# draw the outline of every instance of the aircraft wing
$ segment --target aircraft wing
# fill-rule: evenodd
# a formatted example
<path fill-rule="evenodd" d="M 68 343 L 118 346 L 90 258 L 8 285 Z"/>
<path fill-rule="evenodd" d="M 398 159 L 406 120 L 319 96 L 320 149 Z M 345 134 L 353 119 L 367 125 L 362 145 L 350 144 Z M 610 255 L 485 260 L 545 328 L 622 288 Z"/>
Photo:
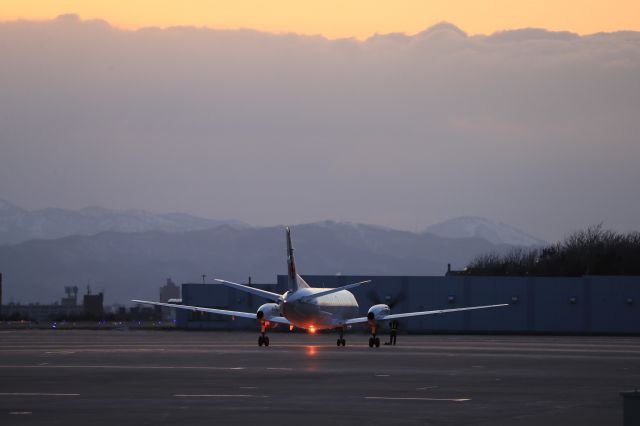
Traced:
<path fill-rule="evenodd" d="M 188 310 L 196 312 L 204 312 L 223 315 L 242 317 L 242 318 L 257 319 L 257 315 L 255 313 L 251 313 L 239 311 L 234 311 L 211 308 L 166 303 L 145 301 L 141 300 L 131 300 L 134 302 L 144 304 L 182 309 Z"/>
<path fill-rule="evenodd" d="M 189 310 L 196 312 L 204 312 L 222 315 L 233 316 L 251 319 L 257 319 L 257 315 L 253 313 L 238 311 L 234 311 L 211 308 L 201 307 L 186 305 L 175 304 L 138 300 L 131 300 L 134 302 L 144 304 Z M 292 325 L 285 317 L 270 317 L 267 321 L 288 325 Z"/>
<path fill-rule="evenodd" d="M 495 305 L 489 305 L 458 308 L 449 309 L 414 312 L 394 314 L 391 314 L 377 318 L 376 321 L 381 321 L 397 319 L 411 317 L 427 315 L 445 314 L 448 313 L 464 311 L 484 309 L 508 306 L 510 304 L 497 304 Z M 344 324 L 347 325 L 369 322 L 367 317 L 360 317 L 346 320 Z"/>
<path fill-rule="evenodd" d="M 213 279 L 216 281 L 224 285 L 246 292 L 274 301 L 278 301 L 282 300 L 282 296 L 280 294 L 271 292 L 264 290 L 228 281 L 219 279 Z"/>

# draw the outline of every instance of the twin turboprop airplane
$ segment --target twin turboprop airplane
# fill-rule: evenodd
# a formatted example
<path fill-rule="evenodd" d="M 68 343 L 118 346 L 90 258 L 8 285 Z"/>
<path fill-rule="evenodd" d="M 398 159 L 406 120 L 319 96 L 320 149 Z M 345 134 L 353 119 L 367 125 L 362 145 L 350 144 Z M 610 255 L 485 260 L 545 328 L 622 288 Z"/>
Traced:
<path fill-rule="evenodd" d="M 377 336 L 379 325 L 385 321 L 418 316 L 431 315 L 508 306 L 508 304 L 501 304 L 393 314 L 387 304 L 378 304 L 371 306 L 366 317 L 358 317 L 359 307 L 355 297 L 349 290 L 371 282 L 367 280 L 335 288 L 313 288 L 297 274 L 291 241 L 290 229 L 286 227 L 288 275 L 288 290 L 283 295 L 219 279 L 214 280 L 235 289 L 256 295 L 272 301 L 259 307 L 256 313 L 156 302 L 133 300 L 138 303 L 182 309 L 258 320 L 261 328 L 261 333 L 258 340 L 259 346 L 269 346 L 269 338 L 266 334 L 267 330 L 280 324 L 307 329 L 312 332 L 323 329 L 337 329 L 341 335 L 337 340 L 337 346 L 345 346 L 344 329 L 356 324 L 366 324 L 370 330 L 369 347 L 380 347 L 380 340 Z"/>

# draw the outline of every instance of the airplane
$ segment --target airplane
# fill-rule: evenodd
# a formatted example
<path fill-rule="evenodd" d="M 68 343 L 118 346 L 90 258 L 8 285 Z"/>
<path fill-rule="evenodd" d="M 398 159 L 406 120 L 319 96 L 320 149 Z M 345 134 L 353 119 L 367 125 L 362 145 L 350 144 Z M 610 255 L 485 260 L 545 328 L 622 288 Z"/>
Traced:
<path fill-rule="evenodd" d="M 325 329 L 336 329 L 339 333 L 336 346 L 345 346 L 344 331 L 353 325 L 366 324 L 370 329 L 369 347 L 380 347 L 380 340 L 377 334 L 380 325 L 386 321 L 419 316 L 443 314 L 464 311 L 503 307 L 510 304 L 500 304 L 393 314 L 388 304 L 377 304 L 370 307 L 365 317 L 359 317 L 359 306 L 354 295 L 348 290 L 370 283 L 371 279 L 334 288 L 313 288 L 297 273 L 292 245 L 290 228 L 286 227 L 288 279 L 288 291 L 282 294 L 272 292 L 221 279 L 214 279 L 220 284 L 261 297 L 271 301 L 260 306 L 256 313 L 220 309 L 140 300 L 131 300 L 136 303 L 224 315 L 257 320 L 260 326 L 259 346 L 270 346 L 267 330 L 280 324 L 305 329 L 312 333 Z"/>

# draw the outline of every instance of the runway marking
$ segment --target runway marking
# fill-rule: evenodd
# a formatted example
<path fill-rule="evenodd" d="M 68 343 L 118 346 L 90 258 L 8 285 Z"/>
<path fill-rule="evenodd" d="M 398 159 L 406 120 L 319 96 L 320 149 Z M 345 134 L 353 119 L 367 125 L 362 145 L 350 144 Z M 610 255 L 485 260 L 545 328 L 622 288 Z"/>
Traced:
<path fill-rule="evenodd" d="M 238 388 L 242 389 L 257 389 L 257 387 L 253 386 L 242 386 Z"/>
<path fill-rule="evenodd" d="M 438 387 L 438 386 L 435 385 L 433 386 L 419 387 L 415 389 L 417 390 L 425 390 L 434 389 Z"/>
<path fill-rule="evenodd" d="M 186 398 L 192 397 L 195 398 L 268 398 L 268 395 L 261 395 L 239 394 L 174 394 L 173 397 Z"/>
<path fill-rule="evenodd" d="M 16 411 L 8 413 L 11 415 L 31 415 L 32 413 L 33 412 L 27 411 L 23 411 L 21 412 Z"/>
<path fill-rule="evenodd" d="M 0 396 L 80 396 L 80 394 L 74 393 L 35 393 L 19 392 L 16 392 L 12 393 L 0 393 Z"/>
<path fill-rule="evenodd" d="M 390 375 L 388 374 L 377 374 L 374 376 L 379 377 L 390 377 Z"/>
<path fill-rule="evenodd" d="M 388 397 L 372 396 L 368 396 L 363 399 L 378 400 L 405 400 L 428 401 L 432 401 L 453 402 L 463 402 L 470 401 L 470 398 L 437 398 L 415 397 Z"/>
<path fill-rule="evenodd" d="M 45 354 L 60 355 L 73 354 L 76 352 L 72 351 L 46 351 Z"/>
<path fill-rule="evenodd" d="M 275 367 L 268 367 L 267 370 L 276 370 L 289 371 L 293 370 L 293 368 Z"/>
<path fill-rule="evenodd" d="M 223 367 L 201 366 L 143 366 L 121 365 L 0 365 L 0 368 L 61 368 L 98 369 L 133 369 L 137 370 L 150 369 L 169 369 L 202 370 L 245 370 L 247 367 Z"/>

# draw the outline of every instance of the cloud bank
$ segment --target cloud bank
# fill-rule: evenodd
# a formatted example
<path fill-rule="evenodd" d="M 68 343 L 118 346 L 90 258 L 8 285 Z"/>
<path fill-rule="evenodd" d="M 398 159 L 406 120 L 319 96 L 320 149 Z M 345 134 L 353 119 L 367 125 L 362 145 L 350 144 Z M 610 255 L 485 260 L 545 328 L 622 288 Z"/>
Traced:
<path fill-rule="evenodd" d="M 580 36 L 571 33 L 526 29 L 471 37 L 451 24 L 439 24 L 411 37 L 403 34 L 376 35 L 363 42 L 250 31 L 222 31 L 184 27 L 122 31 L 100 21 L 84 21 L 70 14 L 48 22 L 0 22 L 0 196 L 27 207 L 103 205 L 114 208 L 141 208 L 159 211 L 183 211 L 213 217 L 231 217 L 255 224 L 295 223 L 327 219 L 347 220 L 416 229 L 453 216 L 480 215 L 510 223 L 552 240 L 575 228 L 600 222 L 623 231 L 640 227 L 640 33 L 626 32 Z"/>

